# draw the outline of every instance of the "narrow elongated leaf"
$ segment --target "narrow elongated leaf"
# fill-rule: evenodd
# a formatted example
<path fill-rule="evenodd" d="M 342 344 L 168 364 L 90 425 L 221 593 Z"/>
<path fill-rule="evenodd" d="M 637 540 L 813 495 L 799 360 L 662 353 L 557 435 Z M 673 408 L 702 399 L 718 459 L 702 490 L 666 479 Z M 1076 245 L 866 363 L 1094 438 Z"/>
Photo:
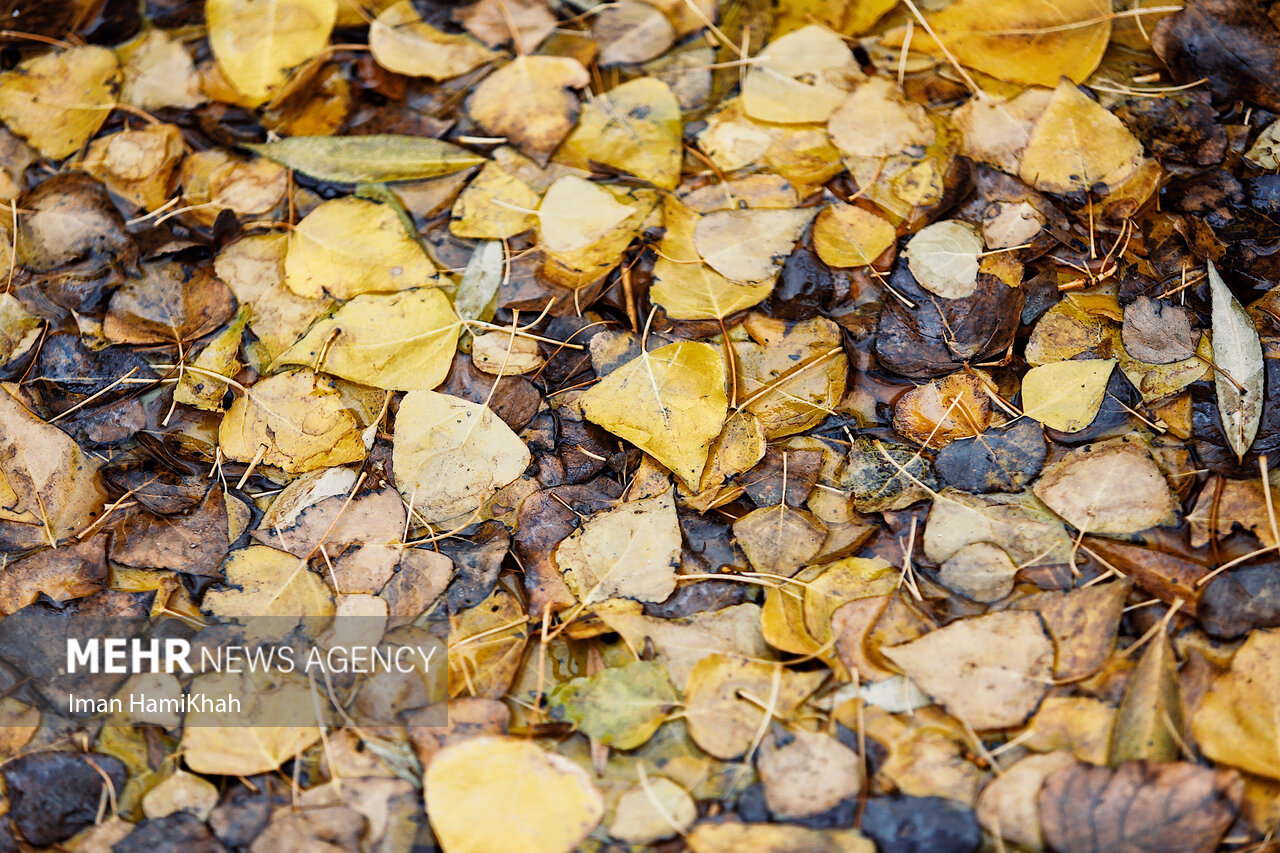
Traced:
<path fill-rule="evenodd" d="M 1259 429 L 1264 399 L 1264 362 L 1259 336 L 1254 323 L 1226 286 L 1214 265 L 1209 263 L 1208 274 L 1212 297 L 1212 329 L 1215 384 L 1222 423 L 1229 446 L 1241 459 L 1252 444 Z"/>
<path fill-rule="evenodd" d="M 485 162 L 484 158 L 454 144 L 436 139 L 389 134 L 347 137 L 329 136 L 313 136 L 293 137 L 267 143 L 245 145 L 249 150 L 317 179 L 348 183 L 414 180 L 450 174 Z"/>
<path fill-rule="evenodd" d="M 468 262 L 456 292 L 454 304 L 455 311 L 462 320 L 489 320 L 492 316 L 491 306 L 503 279 L 505 256 L 502 241 L 483 241 L 476 249 Z"/>
<path fill-rule="evenodd" d="M 1110 760 L 1114 767 L 1131 760 L 1175 761 L 1179 756 L 1179 740 L 1183 723 L 1183 710 L 1175 656 L 1166 632 L 1160 631 L 1147 648 L 1130 678 L 1118 709 L 1111 740 Z"/>

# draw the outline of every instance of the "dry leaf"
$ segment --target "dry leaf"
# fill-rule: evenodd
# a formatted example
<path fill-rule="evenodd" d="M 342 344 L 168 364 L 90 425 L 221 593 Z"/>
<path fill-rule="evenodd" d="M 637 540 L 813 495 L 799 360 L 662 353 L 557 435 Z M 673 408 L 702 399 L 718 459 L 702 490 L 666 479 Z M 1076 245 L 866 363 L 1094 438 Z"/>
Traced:
<path fill-rule="evenodd" d="M 83 168 L 115 193 L 138 207 L 151 212 L 162 206 L 170 196 L 173 188 L 171 178 L 185 151 L 180 129 L 173 124 L 155 124 L 136 130 L 128 130 L 95 140 L 90 146 L 83 162 Z"/>
<path fill-rule="evenodd" d="M 540 202 L 538 195 L 525 183 L 495 162 L 488 162 L 458 197 L 453 207 L 449 229 L 459 237 L 490 240 L 499 240 L 509 238 L 528 230 L 537 224 L 536 210 Z"/>
<path fill-rule="evenodd" d="M 1131 760 L 1176 761 L 1181 755 L 1180 741 L 1184 727 L 1182 699 L 1175 653 L 1166 632 L 1162 630 L 1153 637 L 1128 680 L 1123 697 L 1118 707 L 1111 739 L 1110 759 L 1113 767 Z"/>
<path fill-rule="evenodd" d="M 789 824 L 752 824 L 732 822 L 714 823 L 708 822 L 697 825 L 686 839 L 691 853 L 733 853 L 748 849 L 756 853 L 795 853 L 800 850 L 809 853 L 875 853 L 876 847 L 874 842 L 853 829 L 817 830 Z"/>
<path fill-rule="evenodd" d="M 640 78 L 625 83 L 590 99 L 584 107 L 576 127 L 556 152 L 555 162 L 587 171 L 600 164 L 637 177 L 663 189 L 674 190 L 679 182 L 683 156 L 682 143 L 683 124 L 679 103 L 668 84 L 654 78 Z M 652 7 L 633 1 L 654 13 Z M 605 9 L 616 9 L 620 4 L 615 4 Z"/>
<path fill-rule="evenodd" d="M 240 304 L 250 306 L 252 311 L 248 324 L 265 349 L 267 359 L 272 359 L 296 341 L 317 318 L 327 312 L 332 305 L 329 299 L 311 299 L 298 296 L 284 286 L 284 261 L 288 240 L 284 234 L 249 235 L 224 248 L 217 257 L 214 268 L 217 276 L 229 286 Z"/>
<path fill-rule="evenodd" d="M 447 34 L 424 22 L 410 0 L 400 0 L 382 11 L 369 26 L 369 47 L 374 58 L 382 67 L 399 74 L 444 80 L 461 75 L 499 56 L 468 36 Z"/>
<path fill-rule="evenodd" d="M 328 295 L 342 300 L 370 292 L 400 291 L 436 283 L 436 268 L 415 238 L 407 233 L 400 219 L 389 206 L 354 198 L 341 198 L 321 204 L 305 217 L 290 234 L 285 261 L 285 285 L 297 295 L 313 299 Z"/>
<path fill-rule="evenodd" d="M 921 152 L 934 140 L 937 130 L 921 105 L 908 100 L 894 83 L 882 77 L 876 77 L 860 84 L 841 102 L 830 118 L 828 129 L 833 143 L 844 155 L 880 159 L 917 150 Z"/>
<path fill-rule="evenodd" d="M 648 777 L 645 783 L 630 789 L 619 798 L 608 828 L 610 835 L 618 840 L 633 844 L 646 844 L 667 839 L 687 831 L 697 819 L 697 807 L 686 790 L 666 777 Z"/>
<path fill-rule="evenodd" d="M 1265 389 L 1263 356 L 1257 330 L 1253 321 L 1226 287 L 1214 265 L 1209 263 L 1208 273 L 1212 298 L 1212 317 L 1214 377 L 1220 415 L 1227 443 L 1241 460 L 1256 437 L 1261 421 Z"/>
<path fill-rule="evenodd" d="M 756 56 L 748 67 L 742 90 L 742 104 L 747 114 L 756 120 L 789 124 L 825 122 L 844 98 L 850 87 L 851 75 L 859 74 L 849 48 L 839 36 L 822 26 L 810 25 L 775 40 Z"/>
<path fill-rule="evenodd" d="M 335 613 L 333 594 L 322 578 L 307 567 L 306 561 L 285 552 L 257 544 L 232 552 L 223 566 L 228 588 L 211 589 L 204 597 L 203 608 L 218 619 L 248 625 L 257 617 L 271 617 L 273 631 L 278 624 L 282 636 L 294 626 L 301 626 L 308 636 L 315 636 L 331 622 Z"/>
<path fill-rule="evenodd" d="M 1274 692 L 1280 680 L 1280 631 L 1258 630 L 1251 633 L 1232 659 L 1229 670 L 1215 679 L 1192 717 L 1192 731 L 1201 750 L 1211 759 L 1248 772 L 1274 779 L 1280 779 L 1280 743 L 1277 739 Z"/>
<path fill-rule="evenodd" d="M 504 486 L 518 478 L 528 465 L 532 457 L 522 441 L 487 407 L 448 395 L 426 390 L 415 390 L 408 393 L 401 401 L 397 415 L 393 445 L 393 464 L 397 487 L 420 519 L 428 523 L 435 523 L 458 517 L 475 510 Z"/>
<path fill-rule="evenodd" d="M 795 672 L 786 670 L 780 665 L 740 659 L 719 654 L 710 654 L 699 661 L 690 671 L 685 692 L 685 716 L 693 741 L 706 752 L 723 760 L 736 759 L 763 737 L 767 720 L 763 708 L 768 707 L 772 715 L 784 720 L 795 714 L 801 703 L 827 678 L 824 672 Z"/>
<path fill-rule="evenodd" d="M 555 28 L 557 20 L 547 7 L 545 0 L 481 0 L 454 13 L 454 17 L 474 36 L 490 47 L 495 48 L 514 39 L 517 54 L 522 55 L 533 53 L 539 45 Z"/>
<path fill-rule="evenodd" d="M 640 649 L 651 642 L 656 651 L 657 659 L 665 664 L 674 683 L 683 684 L 698 661 L 713 653 L 747 659 L 769 660 L 771 653 L 761 634 L 761 609 L 755 604 L 737 604 L 719 610 L 697 613 L 690 617 L 667 619 L 601 608 L 597 613 L 609 627 L 619 633 L 631 648 Z"/>
<path fill-rule="evenodd" d="M 1054 648 L 1037 614 L 1005 612 L 960 620 L 906 644 L 882 649 L 883 654 L 900 667 L 923 690 L 963 722 L 979 731 L 1021 725 L 1035 709 L 1046 692 L 1052 673 Z"/>
<path fill-rule="evenodd" d="M 278 365 L 298 364 L 369 386 L 393 390 L 431 390 L 443 382 L 452 364 L 461 323 L 443 292 L 435 288 L 421 288 L 392 294 L 361 294 L 349 300 L 331 316 L 313 325 L 306 335 L 276 359 Z"/>
<path fill-rule="evenodd" d="M 669 19 L 653 5 L 639 0 L 621 0 L 604 6 L 592 17 L 591 30 L 600 51 L 598 61 L 601 66 L 642 63 L 656 57 L 667 51 L 675 41 L 676 33 Z"/>
<path fill-rule="evenodd" d="M 788 818 L 806 817 L 826 811 L 858 793 L 862 784 L 862 766 L 858 754 L 830 735 L 797 730 L 783 734 L 776 733 L 762 742 L 756 765 L 764 788 L 765 799 L 772 815 Z"/>
<path fill-rule="evenodd" d="M 219 431 L 219 442 L 225 459 L 247 463 L 255 460 L 296 473 L 362 460 L 367 453 L 360 433 L 362 426 L 357 411 L 350 407 L 335 383 L 303 367 L 266 377 L 236 399 L 223 419 Z"/>
<path fill-rule="evenodd" d="M 209 0 L 206 9 L 210 45 L 223 75 L 245 99 L 247 106 L 254 107 L 265 103 L 287 83 L 294 68 L 316 57 L 325 46 L 337 17 L 337 0 L 275 0 L 267 4 L 249 0 Z"/>
<path fill-rule="evenodd" d="M 979 258 L 984 249 L 982 238 L 977 229 L 968 223 L 957 220 L 945 220 L 925 227 L 908 242 L 906 253 L 908 266 L 922 288 L 944 298 L 959 299 L 972 295 L 976 289 L 979 270 Z"/>
<path fill-rule="evenodd" d="M 1037 497 L 1075 528 L 1091 533 L 1112 534 L 1134 533 L 1156 525 L 1169 523 L 1175 516 L 1176 504 L 1161 471 L 1143 445 L 1124 438 L 1074 449 L 1061 460 L 1046 467 L 1033 489 Z"/>
<path fill-rule="evenodd" d="M 696 487 L 700 479 L 712 440 L 720 433 L 728 413 L 725 370 L 719 350 L 705 343 L 680 342 L 646 352 L 617 369 L 586 391 L 581 400 L 584 415 L 591 421 L 636 445 L 672 470 L 688 484 Z"/>
<path fill-rule="evenodd" d="M 522 152 L 543 165 L 573 128 L 581 106 L 573 90 L 585 88 L 589 82 L 587 71 L 578 60 L 566 57 L 544 56 L 521 56 L 491 74 L 476 88 L 468 103 L 469 114 L 474 122 L 487 133 L 505 138 Z"/>
<path fill-rule="evenodd" d="M 0 118 L 10 130 L 25 139 L 45 156 L 54 159 L 65 158 L 80 149 L 104 123 L 114 105 L 119 73 L 116 57 L 110 50 L 95 46 L 84 46 L 61 51 L 51 51 L 21 62 L 12 70 L 0 74 Z"/>
<path fill-rule="evenodd" d="M 570 853 L 604 817 L 604 801 L 587 773 L 563 757 L 545 751 L 526 739 L 485 736 L 448 745 L 434 756 L 424 779 L 426 807 L 435 835 L 450 853 L 485 853 L 499 848 L 518 853 Z"/>
<path fill-rule="evenodd" d="M 675 589 L 681 545 L 673 489 L 668 489 L 657 496 L 629 502 L 594 515 L 556 548 L 555 559 L 569 587 L 585 606 L 612 598 L 630 598 L 642 601 L 659 602 L 668 598 Z"/>
<path fill-rule="evenodd" d="M 483 163 L 485 159 L 459 146 L 442 140 L 395 134 L 372 134 L 360 136 L 302 136 L 281 139 L 261 144 L 249 144 L 244 147 L 288 167 L 321 180 L 351 183 L 413 180 L 448 175 Z"/>
<path fill-rule="evenodd" d="M 119 101 L 146 110 L 155 110 L 165 107 L 194 108 L 204 101 L 194 63 L 181 42 L 170 37 L 163 29 L 151 29 L 134 41 L 118 49 L 123 79 L 119 97 Z"/>
<path fill-rule="evenodd" d="M 1068 433 L 1077 432 L 1088 427 L 1096 417 L 1105 397 L 1109 379 L 1116 363 L 1115 359 L 1081 359 L 1055 362 L 1034 367 L 1024 375 L 1022 385 L 1022 407 L 1025 415 L 1053 429 Z"/>
<path fill-rule="evenodd" d="M 857 267 L 870 265 L 896 243 L 896 231 L 888 221 L 860 207 L 836 202 L 822 209 L 814 222 L 813 233 L 814 248 L 825 264 L 837 267 Z"/>
<path fill-rule="evenodd" d="M 1019 174 L 1026 183 L 1044 192 L 1064 194 L 1088 191 L 1096 187 L 1115 188 L 1136 172 L 1142 161 L 1143 153 L 1142 145 L 1118 118 L 1091 99 L 1068 79 L 1058 84 L 1050 101 L 1033 128 L 1022 157 Z"/>

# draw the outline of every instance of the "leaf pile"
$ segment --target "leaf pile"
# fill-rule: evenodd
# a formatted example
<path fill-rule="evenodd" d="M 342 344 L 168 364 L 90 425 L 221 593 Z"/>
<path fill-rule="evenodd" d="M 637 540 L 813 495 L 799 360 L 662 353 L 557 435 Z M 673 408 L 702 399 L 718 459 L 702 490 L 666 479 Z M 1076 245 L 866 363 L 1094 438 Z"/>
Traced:
<path fill-rule="evenodd" d="M 412 0 L 12 0 L 0 38 L 0 257 L 8 261 L 0 327 L 0 651 L 15 667 L 0 669 L 0 850 L 694 851 L 923 851 L 1264 851 L 1280 828 L 1280 541 L 1271 464 L 1280 453 L 1280 5 L 1250 1 L 973 0 Z M 316 633 L 358 614 L 377 643 L 435 642 L 443 701 L 409 710 L 425 679 L 351 690 L 338 722 L 233 729 L 174 714 L 109 726 L 66 709 L 61 639 L 151 624 L 164 631 L 267 614 Z M 219 673 L 186 686 L 247 691 L 263 707 L 307 698 L 301 685 Z M 171 674 L 146 688 L 182 690 Z"/>

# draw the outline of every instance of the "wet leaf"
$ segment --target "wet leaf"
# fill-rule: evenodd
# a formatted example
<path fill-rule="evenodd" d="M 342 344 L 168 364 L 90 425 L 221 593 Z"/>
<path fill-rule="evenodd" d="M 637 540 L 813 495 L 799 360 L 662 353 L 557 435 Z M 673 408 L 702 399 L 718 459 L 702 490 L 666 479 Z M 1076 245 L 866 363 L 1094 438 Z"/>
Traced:
<path fill-rule="evenodd" d="M 286 84 L 293 69 L 317 56 L 324 47 L 336 20 L 338 0 L 277 0 L 268 4 L 249 0 L 210 0 L 206 7 L 210 44 L 222 73 L 246 100 L 248 106 L 258 106 L 266 102 Z"/>
<path fill-rule="evenodd" d="M 1098 185 L 1115 188 L 1139 168 L 1143 154 L 1142 145 L 1116 117 L 1086 95 L 1070 81 L 1064 80 L 1058 84 L 1046 108 L 1033 127 L 1022 157 L 1020 175 L 1025 182 L 1041 191 L 1062 194 L 1086 191 Z"/>
<path fill-rule="evenodd" d="M 1144 447 L 1125 438 L 1098 445 L 1088 445 L 1074 450 L 1061 460 L 1046 467 L 1033 489 L 1037 497 L 1079 531 L 1103 534 L 1132 533 L 1160 524 L 1165 524 L 1175 517 L 1176 506 L 1163 475 Z"/>
<path fill-rule="evenodd" d="M 805 817 L 826 811 L 859 792 L 862 785 L 862 768 L 858 754 L 830 735 L 799 730 L 767 737 L 762 743 L 757 762 L 769 810 L 774 815 L 787 818 Z"/>
<path fill-rule="evenodd" d="M 113 293 L 103 325 L 103 335 L 113 342 L 139 344 L 162 343 L 184 343 L 212 331 L 230 318 L 234 310 L 234 301 L 230 289 L 206 266 L 192 268 L 175 263 L 143 265 L 140 277 L 128 281 Z"/>
<path fill-rule="evenodd" d="M 252 545 L 232 553 L 223 567 L 230 588 L 210 590 L 204 598 L 204 608 L 218 618 L 247 624 L 256 617 L 266 616 L 277 617 L 303 627 L 308 636 L 315 636 L 332 620 L 334 613 L 333 594 L 320 576 L 308 569 L 305 561 L 285 552 L 258 545 Z M 289 629 L 281 622 L 283 633 Z"/>
<path fill-rule="evenodd" d="M 966 545 L 984 541 L 1000 545 L 1017 564 L 1029 563 L 1048 564 L 1067 561 L 1072 542 L 1062 522 L 1029 492 L 1004 495 L 971 495 L 951 489 L 942 492 L 931 507 L 924 537 L 924 549 L 929 558 L 941 563 Z"/>
<path fill-rule="evenodd" d="M 668 467 L 686 482 L 696 486 L 704 468 L 711 442 L 720 432 L 728 413 L 725 370 L 721 356 L 714 347 L 701 343 L 676 343 L 642 354 L 611 373 L 584 394 L 582 400 L 583 412 L 587 418 L 637 446 Z"/>
<path fill-rule="evenodd" d="M 592 34 L 600 48 L 599 63 L 604 66 L 645 62 L 666 52 L 675 41 L 676 32 L 668 18 L 656 6 L 637 0 L 620 0 L 602 8 L 592 21 Z"/>
<path fill-rule="evenodd" d="M 1261 422 L 1263 397 L 1265 389 L 1262 353 L 1257 330 L 1252 320 L 1227 288 L 1214 266 L 1210 262 L 1208 271 L 1212 300 L 1212 317 L 1214 376 L 1220 415 L 1228 444 L 1241 460 L 1255 439 Z"/>
<path fill-rule="evenodd" d="M 1115 767 L 1131 760 L 1176 761 L 1180 756 L 1179 740 L 1183 731 L 1183 707 L 1175 653 L 1166 633 L 1161 630 L 1152 640 L 1139 660 L 1137 667 L 1129 677 L 1124 696 L 1117 710 L 1116 720 L 1111 739 L 1111 762 Z"/>
<path fill-rule="evenodd" d="M 487 315 L 501 285 L 506 264 L 505 252 L 501 243 L 497 241 L 487 241 L 480 245 L 469 260 L 455 294 L 454 308 L 461 320 L 490 319 Z"/>
<path fill-rule="evenodd" d="M 577 846 L 604 816 L 603 798 L 586 772 L 559 755 L 545 752 L 533 742 L 515 738 L 484 736 L 447 746 L 433 757 L 425 781 L 426 807 L 434 832 L 446 849 L 460 853 L 482 853 L 520 838 L 520 848 L 531 853 L 567 853 Z"/>
<path fill-rule="evenodd" d="M 824 263 L 836 267 L 856 267 L 870 265 L 896 242 L 896 231 L 888 221 L 860 207 L 834 202 L 819 213 L 814 223 L 813 233 L 814 247 Z"/>
<path fill-rule="evenodd" d="M 590 171 L 597 163 L 637 177 L 663 189 L 674 189 L 679 183 L 682 159 L 682 121 L 680 107 L 675 95 L 667 84 L 654 78 L 639 78 L 616 87 L 589 100 L 582 110 L 576 127 L 555 153 L 556 162 Z M 638 2 L 633 4 L 654 11 L 652 7 Z M 616 9 L 620 3 L 605 8 Z"/>
<path fill-rule="evenodd" d="M 1045 461 L 1047 450 L 1042 428 L 1030 420 L 1023 420 L 1001 427 L 991 427 L 980 435 L 951 442 L 939 452 L 933 463 L 937 473 L 949 486 L 972 493 L 1007 492 L 1021 491 L 1038 475 Z"/>
<path fill-rule="evenodd" d="M 811 209 L 792 210 L 738 210 L 716 211 L 702 216 L 695 226 L 693 239 L 695 248 L 704 262 L 731 281 L 746 283 L 756 283 L 770 279 L 781 270 L 781 260 L 787 256 L 814 214 Z"/>
<path fill-rule="evenodd" d="M 1242 0 L 1197 0 L 1159 23 L 1152 34 L 1151 46 L 1180 84 L 1205 77 L 1216 102 L 1244 99 L 1270 110 L 1280 108 L 1280 89 L 1276 88 L 1274 71 L 1280 67 L 1280 35 L 1271 19 L 1254 5 Z"/>
<path fill-rule="evenodd" d="M 682 618 L 666 619 L 630 613 L 600 610 L 599 615 L 608 626 L 619 633 L 631 648 L 643 648 L 647 642 L 653 643 L 658 659 L 665 664 L 674 684 L 685 683 L 696 663 L 711 654 L 742 659 L 770 659 L 771 654 L 760 632 L 760 608 L 753 604 L 739 604 Z"/>
<path fill-rule="evenodd" d="M 535 226 L 538 221 L 534 213 L 540 202 L 538 195 L 525 183 L 495 163 L 489 162 L 459 196 L 453 208 L 450 230 L 460 237 L 497 240 L 515 236 Z"/>
<path fill-rule="evenodd" d="M 1276 673 L 1280 665 L 1280 632 L 1260 630 L 1252 633 L 1232 658 L 1230 669 L 1215 679 L 1192 718 L 1192 732 L 1205 755 L 1218 762 L 1273 779 L 1280 778 L 1280 751 L 1276 744 L 1276 719 L 1271 710 L 1273 701 L 1271 695 L 1278 683 Z"/>
<path fill-rule="evenodd" d="M 484 159 L 454 144 L 442 140 L 400 135 L 374 135 L 363 136 L 301 136 L 245 146 L 260 155 L 317 179 L 349 183 L 415 180 L 450 174 L 483 163 Z"/>
<path fill-rule="evenodd" d="M 923 228 L 907 245 L 907 261 L 912 273 L 921 287 L 943 298 L 956 299 L 970 296 L 977 288 L 979 257 L 984 248 L 982 238 L 972 225 L 956 220 L 945 220 Z"/>
<path fill-rule="evenodd" d="M 681 544 L 673 488 L 656 496 L 628 502 L 593 516 L 556 548 L 555 559 L 569 587 L 583 604 L 587 605 L 613 598 L 631 598 L 642 601 L 658 602 L 667 599 L 675 589 Z"/>

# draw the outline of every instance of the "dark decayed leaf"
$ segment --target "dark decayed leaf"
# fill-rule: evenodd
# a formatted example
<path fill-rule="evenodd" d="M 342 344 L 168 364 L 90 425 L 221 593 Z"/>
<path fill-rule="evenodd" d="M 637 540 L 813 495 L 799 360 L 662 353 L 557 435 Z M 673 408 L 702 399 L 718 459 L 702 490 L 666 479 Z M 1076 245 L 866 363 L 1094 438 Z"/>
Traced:
<path fill-rule="evenodd" d="M 1241 567 L 1218 575 L 1203 590 L 1199 606 L 1199 613 L 1205 630 L 1213 636 L 1234 640 L 1257 628 L 1270 628 L 1280 626 L 1280 563 L 1266 562 Z"/>
<path fill-rule="evenodd" d="M 863 815 L 861 827 L 864 833 L 875 840 L 881 853 L 971 853 L 978 850 L 982 839 L 981 829 L 972 810 L 955 801 L 934 797 L 884 796 L 870 799 Z"/>
<path fill-rule="evenodd" d="M 933 463 L 939 476 L 952 487 L 976 493 L 1021 491 L 1038 475 L 1045 461 L 1047 449 L 1042 427 L 1030 419 L 1023 419 L 1003 427 L 993 427 L 977 436 L 952 442 L 941 450 Z"/>
<path fill-rule="evenodd" d="M 109 783 L 117 792 L 122 789 L 127 778 L 125 766 L 117 757 L 97 753 L 81 754 L 70 752 L 41 752 L 15 758 L 0 768 L 9 797 L 10 815 L 18 831 L 28 843 L 41 847 L 66 840 L 83 828 L 94 823 L 99 813 L 100 799 Z"/>
<path fill-rule="evenodd" d="M 1267 15 L 1252 0 L 1195 0 L 1184 10 L 1162 21 L 1152 34 L 1152 47 L 1179 83 L 1208 78 L 1210 90 L 1218 102 L 1243 99 L 1270 110 L 1280 109 L 1280 90 L 1276 84 L 1280 71 L 1280 33 Z"/>

